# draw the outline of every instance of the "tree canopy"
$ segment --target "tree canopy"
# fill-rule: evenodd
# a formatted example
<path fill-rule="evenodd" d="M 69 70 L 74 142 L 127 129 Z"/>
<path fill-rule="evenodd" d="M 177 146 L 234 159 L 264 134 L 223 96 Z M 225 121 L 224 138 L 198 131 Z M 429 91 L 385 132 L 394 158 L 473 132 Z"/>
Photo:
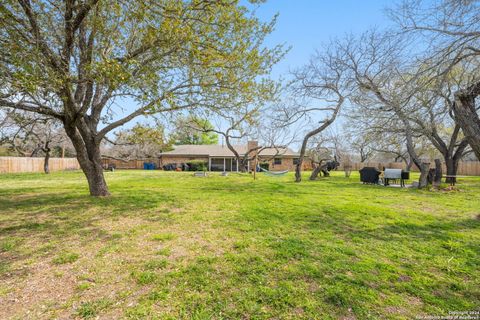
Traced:
<path fill-rule="evenodd" d="M 274 27 L 275 19 L 269 23 L 262 23 L 255 16 L 251 7 L 257 4 L 240 5 L 240 1 L 222 0 L 217 1 L 201 0 L 182 1 L 170 0 L 122 1 L 82 0 L 53 1 L 5 0 L 0 5 L 0 107 L 18 109 L 59 119 L 75 148 L 79 163 L 88 180 L 91 194 L 101 196 L 109 194 L 102 172 L 100 144 L 108 133 L 139 116 L 201 109 L 213 112 L 270 98 L 274 84 L 267 77 L 272 65 L 283 56 L 282 47 L 266 48 L 262 43 Z M 135 108 L 122 108 L 125 102 L 130 102 Z"/>
<path fill-rule="evenodd" d="M 214 130 L 214 127 L 210 121 L 206 119 L 203 119 L 197 116 L 191 115 L 186 117 L 179 117 L 175 122 L 175 128 L 174 128 L 171 136 L 171 140 L 173 144 L 178 145 L 191 144 L 195 145 L 210 144 L 218 144 L 218 135 L 214 132 L 208 130 Z"/>

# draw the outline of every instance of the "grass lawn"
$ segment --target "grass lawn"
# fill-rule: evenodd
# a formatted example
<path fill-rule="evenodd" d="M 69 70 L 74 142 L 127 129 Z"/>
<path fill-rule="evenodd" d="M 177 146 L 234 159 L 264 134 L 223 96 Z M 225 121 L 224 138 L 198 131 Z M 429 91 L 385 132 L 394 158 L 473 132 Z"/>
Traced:
<path fill-rule="evenodd" d="M 462 178 L 457 191 L 425 191 L 362 185 L 354 173 L 349 180 L 336 171 L 331 178 L 294 184 L 292 175 L 278 178 L 259 175 L 259 180 L 253 181 L 250 175 L 216 176 L 201 178 L 184 173 L 168 173 L 156 171 L 119 171 L 106 174 L 113 197 L 98 200 L 88 196 L 85 178 L 80 172 L 54 173 L 49 176 L 38 174 L 0 175 L 0 319 L 77 318 L 192 319 L 410 319 L 422 315 L 439 315 L 454 311 L 471 311 L 480 309 L 480 178 Z"/>

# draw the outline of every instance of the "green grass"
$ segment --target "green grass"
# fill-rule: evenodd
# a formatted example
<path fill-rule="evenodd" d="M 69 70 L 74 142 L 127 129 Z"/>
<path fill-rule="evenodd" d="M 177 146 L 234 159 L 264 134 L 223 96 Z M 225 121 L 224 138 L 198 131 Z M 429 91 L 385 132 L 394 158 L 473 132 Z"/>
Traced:
<path fill-rule="evenodd" d="M 80 256 L 76 253 L 72 252 L 61 252 L 53 259 L 53 263 L 56 264 L 63 264 L 72 263 L 76 261 L 79 257 Z"/>
<path fill-rule="evenodd" d="M 43 318 L 220 319 L 407 319 L 429 315 L 444 315 L 451 311 L 478 311 L 480 296 L 480 177 L 461 178 L 456 191 L 435 191 L 392 188 L 362 185 L 355 174 L 349 179 L 336 172 L 329 178 L 295 184 L 292 176 L 268 177 L 261 174 L 256 182 L 248 175 L 215 176 L 200 178 L 184 173 L 168 173 L 156 171 L 119 171 L 105 173 L 113 196 L 101 199 L 88 197 L 84 176 L 78 172 L 39 174 L 0 175 L 0 306 L 0 318 L 23 318 L 31 316 Z"/>
<path fill-rule="evenodd" d="M 163 233 L 165 234 L 156 234 L 152 236 L 152 240 L 159 241 L 165 241 L 174 239 L 176 237 L 172 234 L 168 233 Z"/>
<path fill-rule="evenodd" d="M 86 319 L 95 318 L 98 314 L 101 311 L 109 307 L 112 303 L 112 302 L 107 299 L 101 299 L 95 301 L 85 302 L 81 303 L 81 304 L 77 310 L 77 315 L 82 318 Z"/>

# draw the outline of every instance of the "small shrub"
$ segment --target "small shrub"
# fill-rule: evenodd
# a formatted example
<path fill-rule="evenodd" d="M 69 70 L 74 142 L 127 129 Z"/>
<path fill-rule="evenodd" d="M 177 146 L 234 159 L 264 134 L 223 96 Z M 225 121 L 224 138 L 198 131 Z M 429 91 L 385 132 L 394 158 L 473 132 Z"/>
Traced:
<path fill-rule="evenodd" d="M 189 171 L 204 171 L 208 170 L 208 166 L 207 162 L 200 160 L 193 160 L 186 163 L 188 165 Z"/>

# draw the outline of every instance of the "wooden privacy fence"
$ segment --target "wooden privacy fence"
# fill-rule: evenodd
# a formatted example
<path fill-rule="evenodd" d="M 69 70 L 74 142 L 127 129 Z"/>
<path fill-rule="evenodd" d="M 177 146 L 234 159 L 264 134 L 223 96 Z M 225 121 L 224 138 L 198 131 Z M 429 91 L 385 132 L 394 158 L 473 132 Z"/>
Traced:
<path fill-rule="evenodd" d="M 11 173 L 34 172 L 44 172 L 44 157 L 0 157 L 0 173 Z M 51 171 L 79 170 L 80 168 L 79 164 L 76 158 L 50 158 L 49 163 L 50 172 Z M 133 160 L 125 161 L 110 159 L 102 159 L 103 167 L 107 168 L 109 164 L 114 164 L 117 169 L 143 169 L 144 162 L 154 162 L 158 165 L 158 160 Z"/>
<path fill-rule="evenodd" d="M 42 172 L 43 172 L 44 158 L 16 157 L 0 157 L 0 173 Z M 158 159 L 131 160 L 125 161 L 110 159 L 102 159 L 105 169 L 110 164 L 114 164 L 117 169 L 143 169 L 145 162 L 155 163 L 159 169 L 159 163 Z M 79 170 L 80 167 L 76 158 L 51 158 L 49 162 L 50 171 Z M 398 162 L 353 162 L 351 165 L 351 171 L 357 171 L 364 167 L 375 167 L 379 169 L 388 168 L 406 169 L 406 164 Z M 457 175 L 463 175 L 480 176 L 480 161 L 464 161 L 459 163 Z M 411 171 L 418 171 L 418 167 L 412 166 Z M 338 170 L 344 170 L 344 164 L 341 164 Z M 446 173 L 445 165 L 443 163 L 443 172 Z M 432 162 L 431 167 L 435 166 Z"/>
<path fill-rule="evenodd" d="M 104 168 L 108 168 L 110 164 L 111 165 L 114 165 L 116 169 L 143 169 L 144 167 L 144 162 L 153 163 L 155 163 L 156 167 L 159 168 L 159 160 L 157 159 L 143 160 L 131 160 L 125 161 L 114 159 L 102 159 L 103 164 Z"/>
<path fill-rule="evenodd" d="M 12 173 L 35 172 L 44 172 L 44 157 L 34 157 L 0 157 L 0 173 Z M 78 170 L 80 167 L 76 158 L 50 158 L 49 165 L 50 171 Z"/>

